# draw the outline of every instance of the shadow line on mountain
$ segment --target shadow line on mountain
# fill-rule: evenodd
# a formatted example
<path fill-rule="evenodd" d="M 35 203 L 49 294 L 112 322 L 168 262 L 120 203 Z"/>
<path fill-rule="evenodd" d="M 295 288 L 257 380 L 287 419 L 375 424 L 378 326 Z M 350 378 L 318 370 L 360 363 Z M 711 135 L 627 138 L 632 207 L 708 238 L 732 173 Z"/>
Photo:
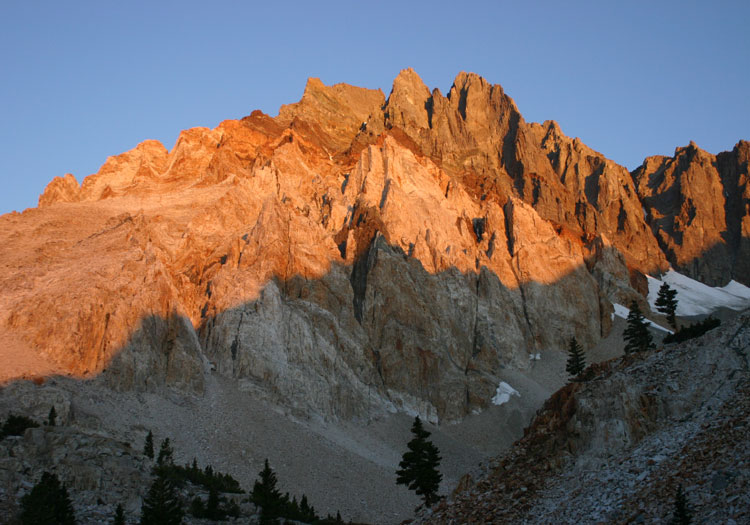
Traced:
<path fill-rule="evenodd" d="M 201 392 L 208 369 L 241 380 L 246 388 L 275 401 L 342 417 L 355 417 L 375 406 L 411 410 L 441 418 L 455 418 L 487 405 L 505 366 L 526 367 L 530 355 L 564 348 L 567 338 L 575 335 L 586 347 L 609 330 L 608 301 L 602 296 L 621 297 L 620 303 L 628 305 L 627 293 L 648 294 L 646 278 L 637 270 L 628 272 L 618 249 L 603 245 L 591 251 L 589 259 L 546 284 L 524 279 L 524 270 L 546 263 L 533 260 L 533 251 L 507 259 L 520 285 L 516 288 L 505 285 L 494 272 L 478 262 L 478 269 L 463 272 L 454 267 L 434 272 L 428 271 L 417 257 L 392 244 L 375 230 L 369 245 L 350 263 L 330 262 L 322 274 L 305 277 L 296 273 L 284 279 L 275 271 L 256 295 L 224 308 L 211 308 L 211 281 L 222 272 L 238 270 L 243 252 L 236 257 L 215 251 L 203 264 L 202 279 L 196 286 L 207 290 L 198 320 L 180 307 L 165 314 L 142 314 L 128 334 L 107 334 L 110 314 L 116 315 L 118 303 L 91 312 L 88 321 L 95 329 L 75 340 L 72 334 L 63 349 L 72 376 L 94 377 L 104 370 L 104 380 L 119 389 L 150 389 L 167 385 L 187 391 Z M 726 248 L 717 244 L 696 260 L 697 268 L 715 259 Z M 614 278 L 606 273 L 613 258 L 626 274 Z M 486 256 L 509 257 L 500 245 Z M 264 265 L 263 253 L 256 253 L 249 265 Z M 482 238 L 473 224 L 478 243 Z"/>
<path fill-rule="evenodd" d="M 309 279 L 296 274 L 286 279 L 275 276 L 263 286 L 258 296 L 206 316 L 194 325 L 184 312 L 142 316 L 124 344 L 109 352 L 100 333 L 96 341 L 77 341 L 82 354 L 100 367 L 84 375 L 123 390 L 147 390 L 166 386 L 201 394 L 207 374 L 217 373 L 238 379 L 243 388 L 273 402 L 284 404 L 299 412 L 346 418 L 362 417 L 374 411 L 401 410 L 419 413 L 432 420 L 454 420 L 488 405 L 505 367 L 520 368 L 529 366 L 529 355 L 563 348 L 567 338 L 574 335 L 585 344 L 593 344 L 606 329 L 608 316 L 593 278 L 582 264 L 552 283 L 523 282 L 519 288 L 508 288 L 484 265 L 475 273 L 451 268 L 432 274 L 420 262 L 378 235 L 353 264 L 332 263 L 325 275 Z M 91 323 L 102 323 L 109 312 L 103 311 Z"/>

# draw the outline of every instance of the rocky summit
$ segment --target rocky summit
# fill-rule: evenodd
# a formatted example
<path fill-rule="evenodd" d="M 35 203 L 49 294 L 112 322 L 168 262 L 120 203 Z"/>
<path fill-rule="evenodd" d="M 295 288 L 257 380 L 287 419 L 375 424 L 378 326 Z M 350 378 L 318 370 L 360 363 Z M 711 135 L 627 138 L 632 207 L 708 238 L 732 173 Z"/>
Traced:
<path fill-rule="evenodd" d="M 282 106 L 276 118 L 255 110 L 244 119 L 223 121 L 216 129 L 194 128 L 182 132 L 171 151 L 152 139 L 108 160 L 79 184 L 71 173 L 50 181 L 35 209 L 0 216 L 0 350 L 3 360 L 0 382 L 60 375 L 94 382 L 115 396 L 161 395 L 213 400 L 220 383 L 293 418 L 344 424 L 398 414 L 417 415 L 435 425 L 459 424 L 493 411 L 491 401 L 501 381 L 523 376 L 525 402 L 506 438 L 516 437 L 543 400 L 565 382 L 564 351 L 573 336 L 588 350 L 612 339 L 614 305 L 638 302 L 650 318 L 647 275 L 659 275 L 671 268 L 712 286 L 750 282 L 750 188 L 748 182 L 749 143 L 741 141 L 729 152 L 712 155 L 691 144 L 669 157 L 650 157 L 633 173 L 564 133 L 556 122 L 527 123 L 505 90 L 472 73 L 459 73 L 447 95 L 428 89 L 413 69 L 400 72 L 388 97 L 381 91 L 309 79 L 300 102 Z M 543 377 L 533 370 L 540 359 L 556 369 Z M 142 437 L 146 429 L 132 427 L 123 438 Z M 63 439 L 38 432 L 30 440 Z M 606 345 L 609 358 L 621 350 Z"/>

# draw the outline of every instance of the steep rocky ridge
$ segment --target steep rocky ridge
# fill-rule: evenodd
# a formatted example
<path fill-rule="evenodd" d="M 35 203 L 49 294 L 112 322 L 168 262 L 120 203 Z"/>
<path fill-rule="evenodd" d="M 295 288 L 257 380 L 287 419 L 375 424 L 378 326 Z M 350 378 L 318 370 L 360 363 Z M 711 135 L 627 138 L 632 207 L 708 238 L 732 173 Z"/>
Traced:
<path fill-rule="evenodd" d="M 338 84 L 328 87 L 316 78 L 309 78 L 303 96 L 298 103 L 282 106 L 276 119 L 280 125 L 305 129 L 312 137 L 320 140 L 319 144 L 330 154 L 339 153 L 349 148 L 352 141 L 365 123 L 380 111 L 385 101 L 382 91 L 356 87 L 345 84 Z"/>
<path fill-rule="evenodd" d="M 725 285 L 731 278 L 748 285 L 750 276 L 750 186 L 749 182 L 750 143 L 741 140 L 731 152 L 724 152 L 715 156 L 702 150 L 695 143 L 676 149 L 673 157 L 657 156 L 648 158 L 633 174 L 653 231 L 673 267 L 683 273 L 712 285 Z"/>
<path fill-rule="evenodd" d="M 666 268 L 666 259 L 644 217 L 634 184 L 625 169 L 563 134 L 555 123 L 527 124 L 504 91 L 474 74 L 460 73 L 447 97 L 427 89 L 413 70 L 398 75 L 387 101 L 382 92 L 309 80 L 301 101 L 282 108 L 276 119 L 256 111 L 240 121 L 224 121 L 215 129 L 195 128 L 182 132 L 171 152 L 152 140 L 110 160 L 79 186 L 71 175 L 53 180 L 40 198 L 39 208 L 0 217 L 2 325 L 7 332 L 70 373 L 88 375 L 102 372 L 113 387 L 140 390 L 165 384 L 200 393 L 208 368 L 254 385 L 258 395 L 308 414 L 349 418 L 376 411 L 399 410 L 421 414 L 433 421 L 451 421 L 486 407 L 505 369 L 525 369 L 531 354 L 559 351 L 571 335 L 589 347 L 610 330 L 611 301 L 643 300 L 643 273 Z"/>
<path fill-rule="evenodd" d="M 432 158 L 438 159 L 443 168 L 452 173 L 478 198 L 502 201 L 514 195 L 533 205 L 541 217 L 581 235 L 587 240 L 603 236 L 617 245 L 629 265 L 646 272 L 657 272 L 666 267 L 664 257 L 644 221 L 638 196 L 627 170 L 587 147 L 578 140 L 566 137 L 555 122 L 549 120 L 543 124 L 526 123 L 512 100 L 499 85 L 492 85 L 476 74 L 460 73 L 445 98 L 436 89 L 431 95 L 414 71 L 405 70 L 397 78 L 385 109 L 385 126 L 402 129 Z"/>

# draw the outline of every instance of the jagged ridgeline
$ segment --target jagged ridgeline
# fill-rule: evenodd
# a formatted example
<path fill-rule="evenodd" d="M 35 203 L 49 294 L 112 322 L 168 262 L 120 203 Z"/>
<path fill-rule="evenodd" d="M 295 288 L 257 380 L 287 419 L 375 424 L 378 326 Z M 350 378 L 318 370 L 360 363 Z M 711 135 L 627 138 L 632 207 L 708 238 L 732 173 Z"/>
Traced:
<path fill-rule="evenodd" d="M 195 128 L 182 132 L 171 152 L 152 140 L 108 160 L 80 185 L 72 175 L 53 179 L 39 200 L 39 208 L 0 217 L 2 327 L 5 346 L 25 355 L 41 355 L 53 369 L 79 375 L 103 375 L 115 389 L 147 389 L 163 384 L 201 393 L 208 370 L 255 384 L 260 396 L 307 414 L 350 419 L 393 409 L 418 413 L 428 420 L 452 421 L 487 406 L 498 384 L 501 367 L 529 367 L 529 355 L 564 350 L 571 337 L 587 349 L 610 330 L 611 303 L 643 302 L 647 274 L 673 267 L 712 284 L 725 284 L 730 278 L 750 285 L 749 143 L 740 141 L 732 151 L 713 156 L 692 145 L 668 157 L 649 158 L 634 174 L 562 132 L 556 122 L 527 123 L 503 89 L 474 74 L 459 73 L 447 95 L 429 90 L 411 69 L 400 72 L 387 99 L 381 91 L 309 80 L 301 101 L 283 107 L 274 118 L 257 111 L 244 119 L 223 121 L 216 129 Z"/>

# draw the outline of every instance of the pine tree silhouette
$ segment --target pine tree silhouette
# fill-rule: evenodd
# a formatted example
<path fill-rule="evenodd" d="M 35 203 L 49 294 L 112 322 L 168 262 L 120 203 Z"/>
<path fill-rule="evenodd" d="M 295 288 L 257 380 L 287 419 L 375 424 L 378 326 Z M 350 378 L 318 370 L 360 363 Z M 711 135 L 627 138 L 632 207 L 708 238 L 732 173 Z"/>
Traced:
<path fill-rule="evenodd" d="M 157 476 L 152 484 L 146 497 L 143 502 L 141 514 L 140 525 L 180 525 L 182 522 L 183 514 L 182 505 L 171 482 L 161 476 Z"/>
<path fill-rule="evenodd" d="M 211 520 L 219 520 L 223 518 L 224 514 L 219 507 L 219 500 L 218 491 L 213 487 L 209 489 L 209 494 L 206 506 L 206 517 Z"/>
<path fill-rule="evenodd" d="M 632 301 L 630 307 L 630 311 L 627 318 L 627 326 L 623 333 L 626 345 L 624 350 L 626 354 L 648 350 L 654 348 L 653 340 L 643 315 L 636 301 Z"/>
<path fill-rule="evenodd" d="M 317 519 L 317 516 L 314 507 L 309 505 L 307 497 L 303 493 L 299 506 L 302 521 L 309 522 L 311 523 Z"/>
<path fill-rule="evenodd" d="M 56 415 L 57 417 L 56 411 L 54 405 L 53 405 L 50 410 L 48 415 L 47 424 L 47 425 L 52 427 L 56 426 Z"/>
<path fill-rule="evenodd" d="M 416 416 L 411 431 L 414 437 L 407 445 L 408 451 L 404 453 L 397 472 L 397 484 L 403 484 L 423 498 L 425 505 L 430 507 L 439 500 L 437 494 L 442 476 L 438 470 L 441 458 L 437 449 L 428 438 L 431 434 L 424 429 L 419 416 Z"/>
<path fill-rule="evenodd" d="M 675 317 L 676 309 L 678 303 L 676 299 L 677 291 L 672 289 L 665 281 L 659 289 L 655 304 L 657 311 L 665 315 L 670 325 L 676 330 L 676 321 Z"/>
<path fill-rule="evenodd" d="M 574 337 L 570 339 L 568 351 L 568 358 L 566 366 L 566 371 L 570 374 L 571 378 L 577 377 L 579 373 L 584 370 L 586 366 L 585 359 L 585 355 L 583 349 Z"/>
<path fill-rule="evenodd" d="M 124 509 L 123 508 L 121 504 L 118 504 L 116 508 L 113 524 L 114 525 L 125 525 Z"/>
<path fill-rule="evenodd" d="M 153 432 L 149 431 L 145 441 L 143 454 L 147 457 L 153 460 L 154 455 Z"/>
<path fill-rule="evenodd" d="M 174 463 L 173 454 L 173 449 L 171 446 L 169 438 L 165 438 L 160 447 L 159 453 L 157 459 L 157 465 L 170 465 Z"/>
<path fill-rule="evenodd" d="M 36 422 L 28 418 L 28 417 L 16 415 L 11 413 L 7 417 L 0 430 L 0 439 L 10 436 L 15 435 L 19 436 L 23 434 L 27 428 L 32 428 L 40 426 Z"/>
<path fill-rule="evenodd" d="M 692 513 L 689 508 L 688 502 L 681 485 L 679 484 L 676 496 L 672 520 L 670 521 L 670 525 L 689 525 L 692 521 Z"/>
<path fill-rule="evenodd" d="M 250 499 L 253 503 L 261 508 L 261 515 L 260 519 L 261 523 L 275 523 L 281 515 L 286 503 L 280 492 L 276 487 L 277 481 L 276 475 L 269 465 L 268 459 L 266 459 L 264 465 L 264 469 L 259 473 L 260 479 L 255 481 Z"/>
<path fill-rule="evenodd" d="M 72 504 L 65 486 L 61 485 L 56 475 L 45 471 L 42 475 L 41 480 L 33 487 L 31 492 L 21 498 L 21 522 L 25 525 L 74 525 L 76 522 Z"/>

